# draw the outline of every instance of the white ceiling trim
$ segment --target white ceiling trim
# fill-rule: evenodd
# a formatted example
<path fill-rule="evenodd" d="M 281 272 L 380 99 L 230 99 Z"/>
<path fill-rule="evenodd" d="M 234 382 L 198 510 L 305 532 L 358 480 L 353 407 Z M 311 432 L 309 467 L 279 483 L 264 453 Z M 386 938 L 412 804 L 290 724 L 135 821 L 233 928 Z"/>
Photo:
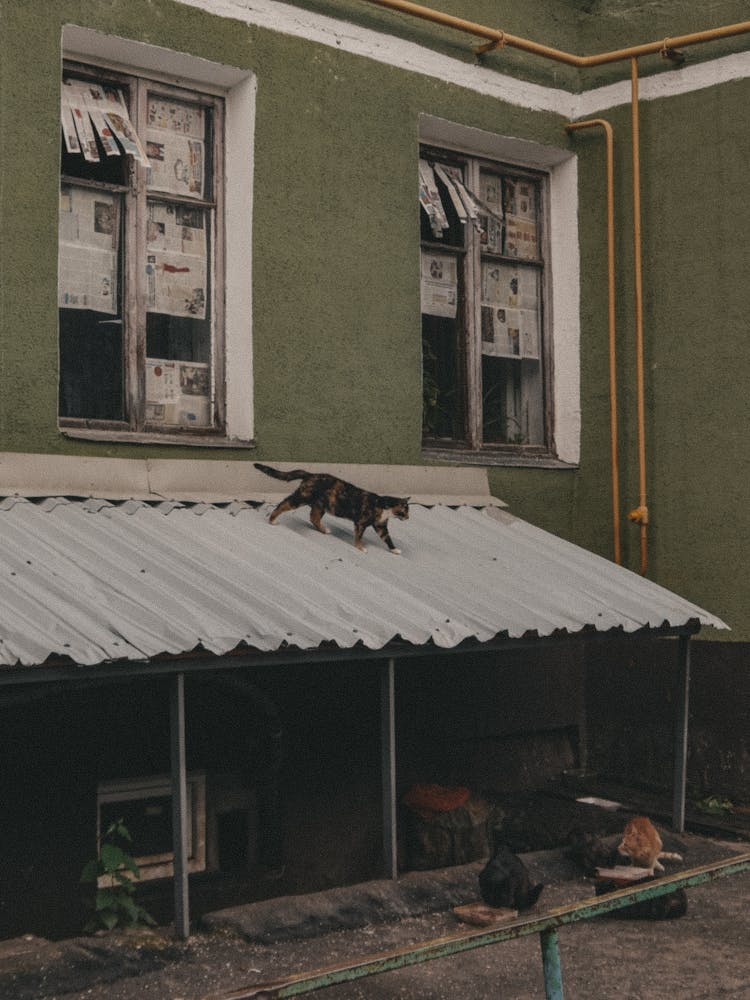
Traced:
<path fill-rule="evenodd" d="M 578 93 L 519 80 L 479 65 L 450 58 L 420 45 L 390 35 L 273 0 L 177 0 L 185 5 L 201 9 L 209 13 L 323 44 L 335 49 L 445 81 L 529 110 L 553 112 L 569 119 L 576 119 L 630 102 L 630 83 L 626 81 Z M 693 65 L 689 63 L 680 69 L 666 68 L 663 73 L 643 79 L 638 87 L 641 100 L 648 101 L 687 93 L 750 76 L 750 52 L 744 52 Z"/>

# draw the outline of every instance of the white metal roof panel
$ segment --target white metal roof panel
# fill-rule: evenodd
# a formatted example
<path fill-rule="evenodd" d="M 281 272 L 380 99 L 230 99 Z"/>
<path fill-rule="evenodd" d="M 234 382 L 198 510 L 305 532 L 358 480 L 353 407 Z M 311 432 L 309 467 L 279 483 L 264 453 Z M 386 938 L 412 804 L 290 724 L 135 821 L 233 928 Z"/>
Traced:
<path fill-rule="evenodd" d="M 391 532 L 403 553 L 395 558 L 371 531 L 366 555 L 353 548 L 351 524 L 328 517 L 330 536 L 312 530 L 304 510 L 286 514 L 272 527 L 266 519 L 270 506 L 125 502 L 8 498 L 0 503 L 0 665 L 37 665 L 59 655 L 85 665 L 184 653 L 200 648 L 219 655 L 244 645 L 267 652 L 290 646 L 310 651 L 327 642 L 346 650 L 360 643 L 376 651 L 398 637 L 410 643 L 450 648 L 469 638 L 485 642 L 501 634 L 513 638 L 567 631 L 680 627 L 692 620 L 725 629 L 722 620 L 654 583 L 495 508 L 412 506 L 410 520 L 391 524 Z"/>

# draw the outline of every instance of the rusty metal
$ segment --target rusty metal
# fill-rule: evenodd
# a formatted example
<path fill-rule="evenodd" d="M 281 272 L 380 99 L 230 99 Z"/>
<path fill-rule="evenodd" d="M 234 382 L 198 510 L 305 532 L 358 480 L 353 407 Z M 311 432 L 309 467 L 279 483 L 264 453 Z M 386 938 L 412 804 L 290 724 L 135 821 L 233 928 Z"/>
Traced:
<path fill-rule="evenodd" d="M 253 985 L 224 993 L 205 996 L 201 1000 L 250 1000 L 254 998 L 273 1000 L 304 994 L 334 985 L 452 955 L 477 948 L 534 934 L 544 935 L 543 953 L 548 959 L 556 940 L 552 933 L 559 927 L 613 912 L 635 903 L 663 896 L 678 889 L 694 887 L 721 878 L 750 871 L 750 851 L 731 858 L 691 869 L 631 888 L 622 889 L 555 908 L 540 916 L 518 920 L 494 929 L 463 931 L 419 944 L 368 956 L 356 961 L 337 964 L 321 969 L 296 974 L 273 981 Z M 546 985 L 549 997 L 562 996 L 562 975 L 558 963 L 549 960 L 550 980 Z M 548 992 L 554 988 L 559 973 L 558 992 Z"/>

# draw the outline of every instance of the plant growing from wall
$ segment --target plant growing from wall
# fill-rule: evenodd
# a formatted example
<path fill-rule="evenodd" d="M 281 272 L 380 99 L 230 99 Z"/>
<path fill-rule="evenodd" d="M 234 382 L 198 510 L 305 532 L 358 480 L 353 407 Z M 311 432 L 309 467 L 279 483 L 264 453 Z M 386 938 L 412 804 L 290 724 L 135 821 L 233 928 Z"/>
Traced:
<path fill-rule="evenodd" d="M 137 927 L 145 925 L 153 926 L 155 922 L 148 912 L 134 900 L 135 883 L 140 877 L 140 871 L 133 856 L 122 844 L 130 845 L 133 839 L 121 818 L 111 823 L 102 837 L 98 857 L 89 861 L 84 867 L 81 876 L 80 882 L 97 885 L 93 903 L 94 915 L 85 927 L 86 932 L 103 928 L 109 930 L 119 927 Z"/>

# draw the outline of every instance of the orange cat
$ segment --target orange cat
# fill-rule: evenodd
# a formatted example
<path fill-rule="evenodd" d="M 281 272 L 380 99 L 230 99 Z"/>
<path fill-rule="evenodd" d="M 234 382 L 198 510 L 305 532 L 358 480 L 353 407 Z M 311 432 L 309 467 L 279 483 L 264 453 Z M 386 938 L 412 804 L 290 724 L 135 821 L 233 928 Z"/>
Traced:
<path fill-rule="evenodd" d="M 638 816 L 631 819 L 626 825 L 618 851 L 629 858 L 634 866 L 648 869 L 653 876 L 654 871 L 665 871 L 659 859 L 675 860 L 682 861 L 682 856 L 676 853 L 664 852 L 661 837 L 652 823 L 647 817 Z"/>

